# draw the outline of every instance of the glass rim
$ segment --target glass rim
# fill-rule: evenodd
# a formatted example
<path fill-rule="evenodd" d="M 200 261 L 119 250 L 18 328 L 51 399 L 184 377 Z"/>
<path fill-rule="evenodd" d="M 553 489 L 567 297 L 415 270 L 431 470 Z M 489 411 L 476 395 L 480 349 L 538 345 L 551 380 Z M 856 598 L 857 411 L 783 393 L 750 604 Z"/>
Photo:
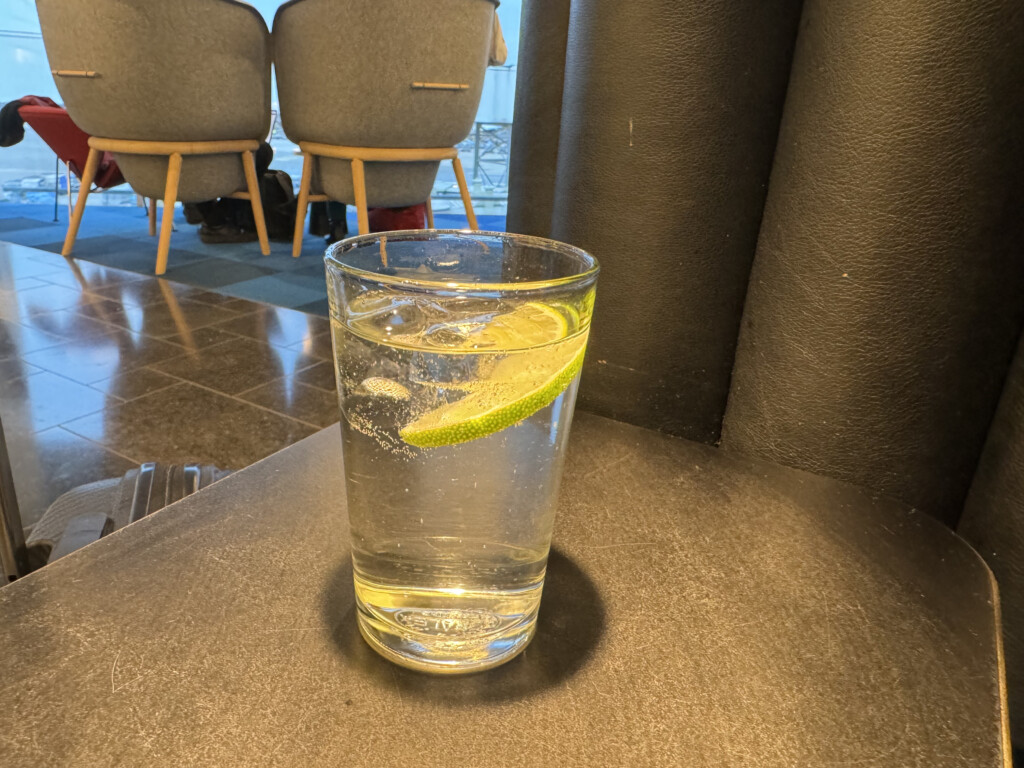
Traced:
<path fill-rule="evenodd" d="M 358 235 L 340 240 L 327 248 L 324 258 L 326 264 L 334 266 L 346 274 L 378 283 L 409 289 L 487 291 L 515 292 L 520 291 L 535 291 L 553 287 L 567 286 L 596 277 L 600 270 L 600 265 L 594 256 L 583 249 L 552 239 L 515 233 L 461 229 L 415 229 L 411 230 L 398 230 Z M 488 283 L 421 279 L 382 274 L 359 268 L 345 263 L 340 256 L 344 253 L 391 236 L 398 240 L 422 240 L 424 235 L 436 240 L 441 235 L 457 236 L 462 239 L 471 240 L 475 237 L 487 237 L 524 244 L 579 258 L 587 268 L 575 274 L 548 280 Z"/>

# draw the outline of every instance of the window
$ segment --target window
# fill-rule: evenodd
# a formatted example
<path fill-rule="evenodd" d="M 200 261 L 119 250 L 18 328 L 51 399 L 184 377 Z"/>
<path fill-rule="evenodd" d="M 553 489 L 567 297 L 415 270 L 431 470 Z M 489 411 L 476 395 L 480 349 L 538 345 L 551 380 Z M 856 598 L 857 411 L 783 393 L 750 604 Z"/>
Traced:
<path fill-rule="evenodd" d="M 503 0 L 498 11 L 509 53 L 506 65 L 488 69 L 476 122 L 469 136 L 458 146 L 478 215 L 506 215 L 509 151 L 516 76 L 521 0 Z M 33 0 L 4 0 L 0 7 L 0 71 L 5 72 L 0 85 L 0 103 L 31 94 L 59 99 L 48 65 Z M 63 166 L 57 170 L 53 153 L 30 129 L 26 129 L 25 139 L 14 148 L 0 148 L 0 202 L 53 204 L 56 188 L 61 205 L 65 205 L 67 182 Z M 288 172 L 297 188 L 301 175 L 301 159 L 295 146 L 285 136 L 276 117 L 277 96 L 275 82 L 272 98 L 276 112 L 271 142 L 275 152 L 273 167 Z M 435 183 L 432 197 L 435 213 L 463 214 L 463 208 L 450 164 L 443 163 Z M 135 204 L 135 196 L 126 185 L 89 198 L 91 204 Z M 271 25 L 280 0 L 254 0 L 253 4 Z M 77 179 L 72 179 L 72 189 L 77 191 Z"/>

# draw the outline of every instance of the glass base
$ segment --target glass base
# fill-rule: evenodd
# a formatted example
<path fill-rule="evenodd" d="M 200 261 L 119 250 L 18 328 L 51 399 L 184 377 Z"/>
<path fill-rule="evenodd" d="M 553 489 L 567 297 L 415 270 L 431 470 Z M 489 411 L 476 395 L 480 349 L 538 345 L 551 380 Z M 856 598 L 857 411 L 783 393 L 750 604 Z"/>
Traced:
<path fill-rule="evenodd" d="M 358 628 L 366 642 L 379 654 L 390 661 L 406 668 L 436 674 L 465 674 L 491 669 L 509 661 L 525 649 L 534 636 L 536 625 L 536 611 L 512 625 L 505 625 L 493 633 L 475 634 L 470 637 L 459 637 L 455 628 L 471 623 L 478 627 L 485 619 L 479 613 L 453 610 L 441 611 L 430 609 L 422 611 L 404 611 L 404 627 L 386 619 L 358 600 Z M 425 628 L 442 628 L 443 632 L 416 631 Z"/>

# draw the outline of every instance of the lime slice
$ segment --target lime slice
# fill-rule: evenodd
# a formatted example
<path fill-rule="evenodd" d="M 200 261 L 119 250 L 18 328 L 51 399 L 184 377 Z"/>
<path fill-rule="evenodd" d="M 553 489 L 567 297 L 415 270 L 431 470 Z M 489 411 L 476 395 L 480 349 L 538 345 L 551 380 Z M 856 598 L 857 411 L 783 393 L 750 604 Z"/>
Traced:
<path fill-rule="evenodd" d="M 555 308 L 538 302 L 529 302 L 517 307 L 514 311 L 498 316 L 468 337 L 466 345 L 478 349 L 513 350 L 530 348 L 565 338 L 568 334 L 569 326 L 565 316 Z"/>
<path fill-rule="evenodd" d="M 470 441 L 496 433 L 525 419 L 552 402 L 568 387 L 582 366 L 587 338 L 585 333 L 566 340 L 511 355 L 497 364 L 491 375 L 477 390 L 459 400 L 430 411 L 401 430 L 398 435 L 407 443 L 420 448 L 438 447 Z"/>

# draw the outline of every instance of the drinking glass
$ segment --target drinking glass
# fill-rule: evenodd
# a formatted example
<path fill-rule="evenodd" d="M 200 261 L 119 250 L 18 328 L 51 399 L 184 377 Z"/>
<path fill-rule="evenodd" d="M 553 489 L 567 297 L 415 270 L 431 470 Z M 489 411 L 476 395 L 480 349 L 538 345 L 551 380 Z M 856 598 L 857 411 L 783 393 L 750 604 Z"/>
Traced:
<path fill-rule="evenodd" d="M 527 645 L 535 632 L 565 451 L 594 302 L 598 266 L 594 258 L 578 248 L 545 239 L 511 234 L 428 230 L 372 234 L 344 240 L 327 250 L 326 269 L 342 428 L 345 473 L 359 629 L 367 642 L 387 659 L 407 667 L 444 674 L 490 669 L 512 658 Z"/>

